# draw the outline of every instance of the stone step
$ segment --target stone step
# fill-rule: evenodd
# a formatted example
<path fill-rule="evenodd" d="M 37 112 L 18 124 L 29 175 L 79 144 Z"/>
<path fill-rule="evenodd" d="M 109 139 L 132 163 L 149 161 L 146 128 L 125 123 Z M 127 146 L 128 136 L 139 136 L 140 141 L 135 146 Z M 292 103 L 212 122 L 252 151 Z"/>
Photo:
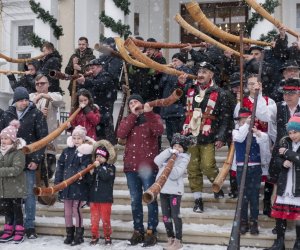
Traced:
<path fill-rule="evenodd" d="M 231 229 L 231 224 L 225 224 L 221 226 L 212 224 L 208 225 L 190 224 L 183 224 L 183 241 L 186 243 L 190 243 L 210 245 L 228 245 Z M 66 235 L 65 229 L 64 218 L 58 217 L 54 217 L 50 218 L 46 217 L 36 217 L 36 229 L 38 234 L 43 235 L 49 235 L 62 236 Z M 259 235 L 253 236 L 248 233 L 242 236 L 241 237 L 241 246 L 250 247 L 257 247 L 261 248 L 270 247 L 276 237 L 267 229 L 261 228 Z M 115 239 L 121 239 L 125 240 L 130 238 L 132 234 L 133 228 L 132 222 L 126 222 L 118 220 L 112 220 L 111 222 L 113 231 L 112 238 Z M 292 248 L 295 238 L 295 232 L 287 230 L 285 239 L 286 247 L 288 248 Z M 166 241 L 167 237 L 163 223 L 160 222 L 157 229 L 159 242 Z M 90 226 L 90 219 L 84 219 L 83 224 L 85 228 L 85 237 L 91 237 Z M 0 217 L 0 224 L 3 225 L 4 221 L 4 217 Z M 146 224 L 144 224 L 145 228 Z"/>

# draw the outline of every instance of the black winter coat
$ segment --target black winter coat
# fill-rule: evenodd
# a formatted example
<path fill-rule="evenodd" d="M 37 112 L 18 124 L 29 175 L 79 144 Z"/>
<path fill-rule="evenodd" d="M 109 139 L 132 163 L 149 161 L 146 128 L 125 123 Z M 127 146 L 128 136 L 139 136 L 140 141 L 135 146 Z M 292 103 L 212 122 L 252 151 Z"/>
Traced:
<path fill-rule="evenodd" d="M 55 179 L 54 183 L 57 184 L 67 179 L 76 174 L 87 167 L 91 162 L 91 154 L 79 156 L 76 147 L 69 147 L 64 149 L 58 161 L 55 175 Z M 89 190 L 86 176 L 83 176 L 82 180 L 78 180 L 61 191 L 59 195 L 61 199 L 87 201 L 88 197 Z"/>
<path fill-rule="evenodd" d="M 89 197 L 89 201 L 91 202 L 106 203 L 113 203 L 113 188 L 115 176 L 116 169 L 114 165 L 105 163 L 104 163 L 99 166 L 100 167 L 95 168 L 93 173 L 92 175 L 88 174 L 88 181 L 90 186 Z"/>
<path fill-rule="evenodd" d="M 0 119 L 0 131 L 7 127 L 11 121 L 15 119 L 20 121 L 20 127 L 18 130 L 17 137 L 21 137 L 25 140 L 27 145 L 32 143 L 38 141 L 48 135 L 48 128 L 45 116 L 43 114 L 40 110 L 37 109 L 36 105 L 30 102 L 28 108 L 23 112 L 22 116 L 18 119 L 18 117 L 15 106 L 9 106 L 8 110 L 6 110 Z M 35 152 L 26 155 L 26 164 L 29 164 L 31 162 L 36 162 L 34 163 L 39 164 L 44 160 L 44 156 L 45 148 L 43 148 Z"/>
<path fill-rule="evenodd" d="M 17 80 L 13 74 L 9 74 L 11 75 L 7 75 L 7 76 L 9 80 L 10 85 L 13 90 L 13 92 L 16 88 L 21 86 L 26 88 L 29 94 L 34 93 L 36 92 L 35 85 L 35 80 L 36 74 L 34 75 L 25 75 L 21 77 L 19 81 L 17 81 Z"/>

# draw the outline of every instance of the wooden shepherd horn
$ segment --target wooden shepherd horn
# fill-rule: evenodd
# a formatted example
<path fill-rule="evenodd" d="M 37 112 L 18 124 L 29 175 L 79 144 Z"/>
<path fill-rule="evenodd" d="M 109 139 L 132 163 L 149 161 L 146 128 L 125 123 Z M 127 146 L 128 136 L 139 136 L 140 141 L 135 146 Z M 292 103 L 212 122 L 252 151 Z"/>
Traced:
<path fill-rule="evenodd" d="M 13 71 L 9 70 L 0 70 L 0 73 L 5 74 L 18 74 L 25 75 L 26 73 L 22 71 L 15 71 L 11 70 Z"/>
<path fill-rule="evenodd" d="M 236 36 L 222 30 L 221 30 L 213 23 L 208 19 L 200 8 L 199 3 L 193 1 L 191 2 L 186 4 L 186 8 L 189 13 L 196 22 L 209 33 L 224 40 L 231 42 L 237 43 L 241 42 L 239 36 Z M 271 43 L 264 42 L 246 38 L 242 38 L 244 43 L 255 44 L 261 46 L 271 46 Z"/>
<path fill-rule="evenodd" d="M 174 18 L 179 25 L 190 33 L 197 37 L 220 48 L 225 51 L 229 51 L 233 53 L 235 55 L 239 57 L 240 57 L 240 53 L 225 45 L 219 42 L 208 36 L 202 32 L 198 30 L 185 21 L 180 14 L 176 14 L 175 18 Z"/>
<path fill-rule="evenodd" d="M 30 58 L 16 59 L 9 57 L 1 53 L 0 54 L 0 58 L 2 58 L 6 60 L 7 62 L 16 63 L 26 63 L 31 61 L 40 59 L 44 57 L 44 54 L 42 54 L 38 56 Z"/>

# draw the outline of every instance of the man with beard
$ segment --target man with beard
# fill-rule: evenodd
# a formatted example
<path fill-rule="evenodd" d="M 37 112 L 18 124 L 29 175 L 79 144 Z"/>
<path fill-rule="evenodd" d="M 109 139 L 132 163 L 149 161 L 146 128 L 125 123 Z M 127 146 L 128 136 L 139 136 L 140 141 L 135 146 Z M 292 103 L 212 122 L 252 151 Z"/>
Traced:
<path fill-rule="evenodd" d="M 185 122 L 188 126 L 184 125 L 185 133 L 191 133 L 195 136 L 197 136 L 197 145 L 189 148 L 189 152 L 191 153 L 191 159 L 188 168 L 188 176 L 189 184 L 195 200 L 193 211 L 199 213 L 203 213 L 202 189 L 203 191 L 203 175 L 206 175 L 210 181 L 212 183 L 217 176 L 219 171 L 216 165 L 215 154 L 215 148 L 219 149 L 223 146 L 227 140 L 229 124 L 229 120 L 231 117 L 228 97 L 224 90 L 217 86 L 213 79 L 214 75 L 215 67 L 209 63 L 203 62 L 198 65 L 197 79 L 192 87 L 187 92 L 187 102 L 193 104 L 193 111 L 191 110 L 190 105 L 187 108 L 187 113 L 193 115 L 188 115 Z M 218 193 L 213 193 L 216 199 L 225 197 L 221 189 Z M 187 79 L 187 75 L 185 74 L 178 77 L 180 83 L 185 83 Z"/>
<path fill-rule="evenodd" d="M 84 74 L 86 70 L 88 62 L 89 62 L 93 59 L 95 59 L 95 56 L 93 55 L 93 51 L 90 47 L 89 49 L 88 39 L 85 37 L 80 37 L 78 40 L 78 47 L 70 58 L 68 63 L 65 69 L 65 73 L 69 75 L 73 75 L 75 70 L 80 74 Z M 72 87 L 72 81 L 71 81 L 68 87 L 69 92 L 71 97 Z"/>

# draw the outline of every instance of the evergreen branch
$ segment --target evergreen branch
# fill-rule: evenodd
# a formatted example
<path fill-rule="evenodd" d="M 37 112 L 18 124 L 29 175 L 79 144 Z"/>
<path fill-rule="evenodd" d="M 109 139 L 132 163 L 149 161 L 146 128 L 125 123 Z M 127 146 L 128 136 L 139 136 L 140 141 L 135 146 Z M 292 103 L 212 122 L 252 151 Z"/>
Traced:
<path fill-rule="evenodd" d="M 127 0 L 113 0 L 116 6 L 121 9 L 124 13 L 125 15 L 129 15 L 130 14 L 129 5 L 130 7 L 130 2 Z"/>

